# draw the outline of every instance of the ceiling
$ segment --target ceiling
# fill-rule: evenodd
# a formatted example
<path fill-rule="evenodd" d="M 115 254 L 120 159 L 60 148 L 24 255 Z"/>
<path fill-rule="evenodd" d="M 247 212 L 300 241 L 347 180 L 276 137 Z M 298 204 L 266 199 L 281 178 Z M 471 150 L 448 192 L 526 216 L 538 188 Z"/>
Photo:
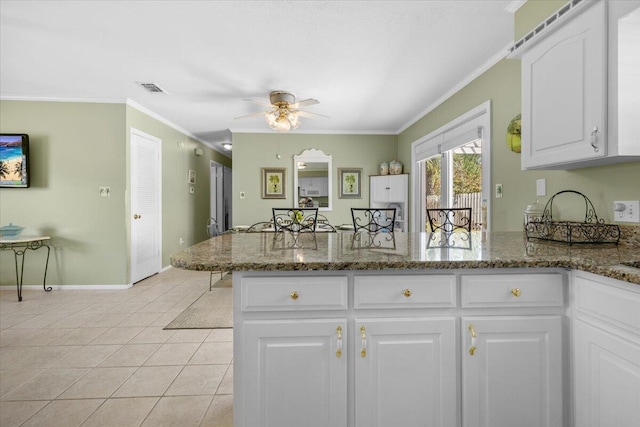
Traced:
<path fill-rule="evenodd" d="M 513 15 L 505 9 L 510 0 L 420 1 L 0 1 L 0 96 L 4 99 L 21 99 L 120 102 L 128 100 L 216 148 L 230 139 L 230 132 L 273 132 L 261 117 L 234 119 L 266 108 L 243 100 L 247 98 L 267 100 L 270 90 L 288 90 L 299 99 L 316 98 L 321 103 L 304 109 L 330 118 L 303 118 L 297 133 L 398 134 L 477 72 L 513 40 Z M 135 82 L 155 83 L 169 94 L 150 94 Z"/>

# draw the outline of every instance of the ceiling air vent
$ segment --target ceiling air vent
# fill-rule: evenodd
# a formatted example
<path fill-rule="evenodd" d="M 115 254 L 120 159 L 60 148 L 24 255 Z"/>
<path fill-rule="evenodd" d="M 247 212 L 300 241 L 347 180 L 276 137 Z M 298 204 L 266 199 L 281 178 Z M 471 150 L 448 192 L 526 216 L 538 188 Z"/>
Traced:
<path fill-rule="evenodd" d="M 139 85 L 145 89 L 149 92 L 154 93 L 162 93 L 169 94 L 166 91 L 157 85 L 153 83 L 135 82 Z"/>

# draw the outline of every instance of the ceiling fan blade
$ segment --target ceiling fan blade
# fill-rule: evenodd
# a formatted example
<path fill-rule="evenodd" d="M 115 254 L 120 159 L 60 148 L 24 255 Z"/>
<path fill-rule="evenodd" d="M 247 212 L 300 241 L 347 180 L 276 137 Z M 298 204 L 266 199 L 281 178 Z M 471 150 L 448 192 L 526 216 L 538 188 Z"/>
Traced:
<path fill-rule="evenodd" d="M 247 101 L 250 102 L 263 106 L 270 107 L 270 108 L 274 106 L 269 102 L 264 100 L 248 99 L 243 99 L 243 101 Z"/>
<path fill-rule="evenodd" d="M 264 115 L 266 113 L 270 111 L 261 111 L 263 112 L 259 112 L 250 114 L 237 117 L 233 118 L 236 119 L 241 119 L 253 117 Z"/>
<path fill-rule="evenodd" d="M 315 99 L 310 98 L 304 100 L 298 101 L 290 105 L 290 108 L 296 109 L 302 106 L 308 106 L 318 104 L 320 102 Z"/>
<path fill-rule="evenodd" d="M 314 113 L 298 110 L 296 112 L 300 117 L 315 118 L 330 118 L 330 117 L 325 115 Z"/>

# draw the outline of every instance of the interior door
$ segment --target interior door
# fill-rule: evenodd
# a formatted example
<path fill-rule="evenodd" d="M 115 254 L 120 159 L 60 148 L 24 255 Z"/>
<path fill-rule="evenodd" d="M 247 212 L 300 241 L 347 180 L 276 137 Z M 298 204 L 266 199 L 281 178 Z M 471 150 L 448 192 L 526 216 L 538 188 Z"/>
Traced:
<path fill-rule="evenodd" d="M 131 228 L 131 282 L 135 283 L 160 271 L 161 265 L 160 237 L 161 177 L 161 140 L 132 128 L 131 133 L 131 174 L 131 190 L 131 216 L 130 220 Z"/>
<path fill-rule="evenodd" d="M 219 233 L 226 230 L 224 218 L 225 207 L 224 200 L 224 175 L 223 166 L 215 162 L 211 161 L 210 164 L 210 217 L 214 219 Z"/>

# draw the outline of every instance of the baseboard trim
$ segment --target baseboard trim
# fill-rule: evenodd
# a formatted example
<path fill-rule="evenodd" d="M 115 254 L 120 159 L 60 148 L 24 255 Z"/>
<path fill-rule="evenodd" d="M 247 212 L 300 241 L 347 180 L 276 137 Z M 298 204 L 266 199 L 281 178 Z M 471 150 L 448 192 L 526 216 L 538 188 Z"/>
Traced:
<path fill-rule="evenodd" d="M 103 284 L 97 285 L 47 285 L 47 287 L 50 287 L 54 290 L 122 290 L 131 288 L 134 285 L 130 284 L 113 285 Z M 43 290 L 43 285 L 23 285 L 22 290 Z M 9 290 L 15 291 L 17 289 L 16 285 L 0 285 L 0 290 L 4 291 Z"/>

